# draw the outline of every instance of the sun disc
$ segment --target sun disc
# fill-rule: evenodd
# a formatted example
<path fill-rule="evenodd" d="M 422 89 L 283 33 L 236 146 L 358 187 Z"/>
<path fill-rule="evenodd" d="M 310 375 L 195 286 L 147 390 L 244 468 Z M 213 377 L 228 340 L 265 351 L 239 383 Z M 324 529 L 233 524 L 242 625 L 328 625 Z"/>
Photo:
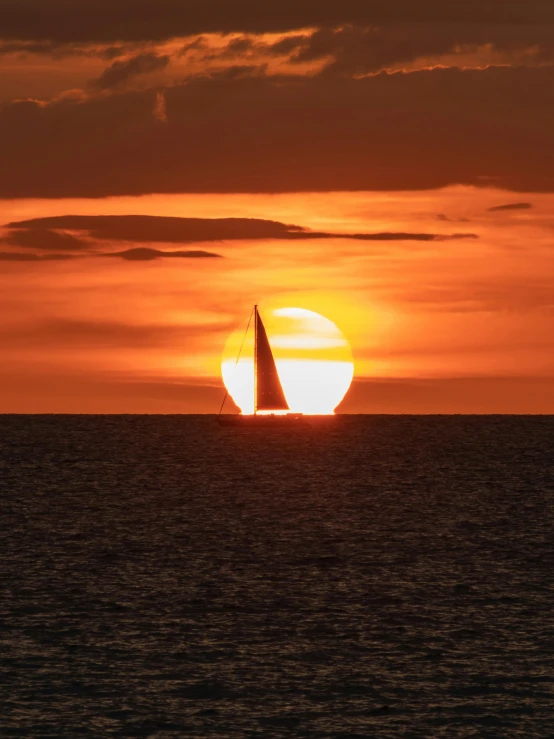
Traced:
<path fill-rule="evenodd" d="M 296 413 L 313 414 L 332 414 L 344 397 L 353 379 L 354 367 L 350 345 L 345 337 L 334 323 L 320 314 L 300 308 L 282 308 L 272 311 L 261 311 L 283 389 L 291 411 Z M 244 328 L 236 330 L 229 338 L 224 349 L 221 366 L 222 376 L 228 392 L 243 414 L 252 414 L 254 410 L 254 338 L 252 328 L 245 337 Z"/>

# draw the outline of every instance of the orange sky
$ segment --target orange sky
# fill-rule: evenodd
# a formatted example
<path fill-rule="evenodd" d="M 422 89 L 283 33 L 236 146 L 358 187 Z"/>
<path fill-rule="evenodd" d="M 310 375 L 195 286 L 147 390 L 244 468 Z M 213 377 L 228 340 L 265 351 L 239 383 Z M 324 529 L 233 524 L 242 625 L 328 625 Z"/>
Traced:
<path fill-rule="evenodd" d="M 350 193 L 266 195 L 162 195 L 94 201 L 4 201 L 1 206 L 5 222 L 65 214 L 133 214 L 209 218 L 243 217 L 268 219 L 339 234 L 393 232 L 473 236 L 445 241 L 360 241 L 336 238 L 295 241 L 273 239 L 202 242 L 201 249 L 221 255 L 221 259 L 158 259 L 138 262 L 102 255 L 123 248 L 120 242 L 90 239 L 88 251 L 66 261 L 3 262 L 1 278 L 2 338 L 0 353 L 3 379 L 0 398 L 3 411 L 215 411 L 220 394 L 219 361 L 227 335 L 247 318 L 252 302 L 269 307 L 296 306 L 321 312 L 335 322 L 352 342 L 358 383 L 343 407 L 351 412 L 400 412 L 433 402 L 433 394 L 416 403 L 419 394 L 431 381 L 441 388 L 439 411 L 461 410 L 458 384 L 448 394 L 447 383 L 480 381 L 477 392 L 468 391 L 472 410 L 552 410 L 552 390 L 537 399 L 531 389 L 535 381 L 548 388 L 554 367 L 554 257 L 552 241 L 554 195 L 523 195 L 517 199 L 533 207 L 490 211 L 513 201 L 505 192 L 456 187 L 440 191 L 412 193 Z M 496 381 L 499 377 L 518 381 L 524 396 L 514 398 L 512 388 Z M 385 394 L 375 398 L 375 381 L 389 383 Z M 149 243 L 151 248 L 174 250 L 175 244 Z M 11 254 L 21 254 L 22 247 L 10 246 Z M 415 398 L 405 398 L 410 387 L 414 387 Z"/>
<path fill-rule="evenodd" d="M 541 0 L 507 0 L 502 3 L 394 0 L 386 5 L 365 0 L 280 2 L 157 0 L 79 0 L 21 0 L 0 6 L 0 412 L 217 412 L 222 395 L 219 362 L 228 335 L 245 321 L 254 302 L 263 310 L 291 306 L 318 311 L 335 322 L 351 342 L 357 378 L 341 409 L 346 412 L 554 412 L 554 186 L 552 150 L 554 123 L 554 6 Z"/>

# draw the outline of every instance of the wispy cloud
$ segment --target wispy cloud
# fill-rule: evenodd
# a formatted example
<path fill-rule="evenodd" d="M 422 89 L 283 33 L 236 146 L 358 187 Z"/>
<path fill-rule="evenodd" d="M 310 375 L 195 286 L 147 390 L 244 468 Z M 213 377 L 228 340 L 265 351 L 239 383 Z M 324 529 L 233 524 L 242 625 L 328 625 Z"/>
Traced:
<path fill-rule="evenodd" d="M 520 210 L 528 210 L 533 207 L 531 203 L 527 202 L 519 202 L 517 203 L 512 203 L 491 207 L 487 210 L 490 212 L 515 211 Z"/>
<path fill-rule="evenodd" d="M 49 254 L 39 255 L 30 253 L 12 252 L 0 252 L 0 261 L 23 262 L 44 262 L 61 261 L 73 259 L 75 255 L 67 254 Z"/>
<path fill-rule="evenodd" d="M 161 71 L 165 69 L 170 63 L 170 57 L 166 55 L 159 55 L 155 53 L 143 53 L 126 60 L 115 62 L 103 72 L 100 77 L 92 81 L 92 85 L 102 90 L 112 89 L 123 86 L 133 79 L 137 77 Z"/>
<path fill-rule="evenodd" d="M 173 346 L 179 339 L 196 337 L 231 330 L 233 326 L 228 322 L 223 321 L 209 325 L 204 324 L 200 326 L 157 323 L 135 323 L 113 320 L 54 318 L 37 318 L 37 320 L 3 324 L 0 328 L 0 340 L 4 348 L 31 345 L 37 347 L 67 346 L 135 348 Z"/>

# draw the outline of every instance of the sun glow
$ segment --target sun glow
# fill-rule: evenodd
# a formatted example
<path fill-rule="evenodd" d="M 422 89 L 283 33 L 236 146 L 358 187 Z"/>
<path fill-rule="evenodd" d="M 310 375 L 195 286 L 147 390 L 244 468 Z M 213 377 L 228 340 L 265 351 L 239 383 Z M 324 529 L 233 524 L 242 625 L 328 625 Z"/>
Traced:
<path fill-rule="evenodd" d="M 299 308 L 284 308 L 272 311 L 261 308 L 261 313 L 272 349 L 282 386 L 288 403 L 292 412 L 318 415 L 331 414 L 343 399 L 353 379 L 354 368 L 350 344 L 334 323 L 317 313 Z M 244 336 L 244 327 L 236 331 L 228 338 L 223 355 L 221 369 L 224 382 L 232 398 L 244 414 L 252 414 L 254 410 L 254 335 L 251 327 L 246 337 L 238 363 L 237 358 Z"/>

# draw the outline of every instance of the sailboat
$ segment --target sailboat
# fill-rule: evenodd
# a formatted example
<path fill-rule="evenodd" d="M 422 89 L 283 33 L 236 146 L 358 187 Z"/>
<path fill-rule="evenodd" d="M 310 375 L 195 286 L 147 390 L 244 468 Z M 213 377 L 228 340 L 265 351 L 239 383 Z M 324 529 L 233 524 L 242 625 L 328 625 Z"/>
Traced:
<path fill-rule="evenodd" d="M 296 424 L 309 421 L 303 414 L 291 412 L 283 390 L 265 327 L 262 320 L 256 304 L 253 309 L 254 317 L 254 415 L 222 415 L 220 410 L 218 420 L 221 425 L 247 426 L 252 425 L 258 426 L 262 425 L 273 426 Z"/>

